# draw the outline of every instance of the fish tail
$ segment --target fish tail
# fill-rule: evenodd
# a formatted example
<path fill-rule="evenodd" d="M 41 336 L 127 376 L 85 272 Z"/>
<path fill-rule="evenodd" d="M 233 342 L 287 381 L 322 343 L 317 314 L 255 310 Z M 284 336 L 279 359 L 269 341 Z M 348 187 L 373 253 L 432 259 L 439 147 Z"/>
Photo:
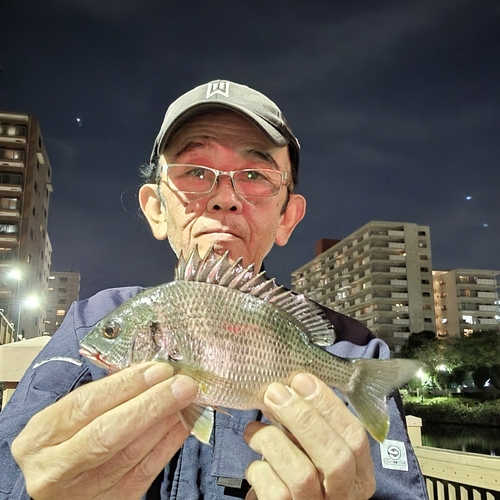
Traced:
<path fill-rule="evenodd" d="M 388 359 L 384 360 L 372 359 L 356 359 L 351 361 L 355 367 L 348 389 L 343 391 L 357 413 L 359 418 L 373 438 L 380 442 L 385 441 L 389 428 L 389 417 L 386 402 L 386 398 L 389 394 L 412 378 L 422 365 L 419 361 L 404 359 Z"/>

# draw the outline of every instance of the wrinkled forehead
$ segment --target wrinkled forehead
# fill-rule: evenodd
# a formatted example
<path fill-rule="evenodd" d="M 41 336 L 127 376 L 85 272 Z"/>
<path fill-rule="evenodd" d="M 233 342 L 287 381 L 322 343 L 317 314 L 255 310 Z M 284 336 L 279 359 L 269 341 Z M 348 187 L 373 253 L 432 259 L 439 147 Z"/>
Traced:
<path fill-rule="evenodd" d="M 276 147 L 262 131 L 250 121 L 237 112 L 225 109 L 214 109 L 203 111 L 186 119 L 173 135 L 162 154 L 168 156 L 175 154 L 187 144 L 194 142 L 214 141 L 236 147 L 254 146 L 271 152 L 286 148 Z"/>

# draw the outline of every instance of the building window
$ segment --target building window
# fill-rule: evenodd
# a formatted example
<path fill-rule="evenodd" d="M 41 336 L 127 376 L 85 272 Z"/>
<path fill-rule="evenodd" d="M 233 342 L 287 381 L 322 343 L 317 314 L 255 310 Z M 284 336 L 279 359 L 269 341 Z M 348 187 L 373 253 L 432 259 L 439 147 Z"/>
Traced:
<path fill-rule="evenodd" d="M 35 218 L 36 216 L 36 209 L 34 205 L 33 208 L 32 213 Z"/>
<path fill-rule="evenodd" d="M 426 232 L 424 231 L 418 231 L 418 235 L 421 236 L 426 236 Z"/>
<path fill-rule="evenodd" d="M 66 304 L 66 300 L 64 299 L 59 299 L 58 302 L 59 303 L 57 304 L 64 305 Z"/>
<path fill-rule="evenodd" d="M 429 271 L 427 267 L 421 267 L 420 270 L 422 272 L 427 272 Z"/>
<path fill-rule="evenodd" d="M 67 293 L 67 288 L 61 287 L 59 287 L 58 292 L 61 293 Z"/>
<path fill-rule="evenodd" d="M 59 283 L 67 283 L 68 279 L 67 277 L 60 277 L 59 281 L 61 282 Z"/>
<path fill-rule="evenodd" d="M 427 248 L 427 244 L 424 242 L 419 242 L 418 245 L 419 248 Z"/>
<path fill-rule="evenodd" d="M 0 234 L 16 234 L 18 230 L 18 228 L 16 224 L 0 224 Z"/>
<path fill-rule="evenodd" d="M 429 280 L 426 279 L 422 279 L 421 282 L 423 284 L 429 284 Z"/>
<path fill-rule="evenodd" d="M 430 318 L 424 318 L 424 322 L 429 323 L 433 322 L 432 321 L 432 319 Z"/>
<path fill-rule="evenodd" d="M 21 185 L 22 185 L 22 176 L 19 174 L 15 174 L 4 173 L 0 174 L 0 184 Z"/>
<path fill-rule="evenodd" d="M 0 208 L 6 209 L 13 210 L 17 209 L 19 200 L 16 198 L 0 198 Z"/>
<path fill-rule="evenodd" d="M 34 190 L 37 194 L 38 192 L 38 185 L 36 181 L 34 183 Z"/>
<path fill-rule="evenodd" d="M 430 293 L 428 292 L 423 292 L 422 295 L 424 297 L 430 297 Z"/>
<path fill-rule="evenodd" d="M 424 254 L 420 255 L 419 254 L 419 259 L 422 260 L 428 260 L 428 256 Z"/>
<path fill-rule="evenodd" d="M 34 239 L 34 236 L 33 231 L 34 230 L 30 229 L 30 238 L 33 242 Z"/>
<path fill-rule="evenodd" d="M 65 314 L 65 309 L 60 309 L 56 310 L 56 316 L 64 316 Z"/>

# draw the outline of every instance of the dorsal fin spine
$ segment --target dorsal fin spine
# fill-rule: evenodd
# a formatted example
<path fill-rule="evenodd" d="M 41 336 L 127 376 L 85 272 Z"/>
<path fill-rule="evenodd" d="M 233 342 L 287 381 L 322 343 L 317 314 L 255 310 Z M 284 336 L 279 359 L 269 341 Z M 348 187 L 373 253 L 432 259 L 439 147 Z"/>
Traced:
<path fill-rule="evenodd" d="M 274 279 L 266 279 L 265 272 L 255 273 L 253 263 L 244 269 L 242 265 L 242 258 L 231 264 L 228 250 L 221 256 L 215 253 L 213 246 L 202 259 L 196 246 L 187 259 L 181 253 L 175 272 L 175 279 L 179 281 L 195 281 L 203 283 L 213 284 L 232 289 L 251 295 L 274 306 L 294 318 L 296 324 L 298 323 L 312 341 L 322 345 L 328 345 L 333 343 L 335 339 L 335 334 L 333 326 L 327 318 L 321 308 L 302 294 L 297 294 L 276 284 Z"/>

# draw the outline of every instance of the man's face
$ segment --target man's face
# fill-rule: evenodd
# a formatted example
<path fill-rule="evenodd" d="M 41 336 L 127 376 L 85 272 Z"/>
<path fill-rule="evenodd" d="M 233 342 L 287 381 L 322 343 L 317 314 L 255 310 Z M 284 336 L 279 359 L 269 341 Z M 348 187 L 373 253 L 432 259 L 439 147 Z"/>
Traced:
<path fill-rule="evenodd" d="M 269 198 L 246 199 L 235 193 L 229 176 L 220 176 L 211 193 L 200 195 L 186 194 L 172 191 L 166 184 L 166 174 L 162 173 L 161 191 L 162 200 L 158 201 L 156 197 L 156 186 L 146 185 L 141 191 L 141 206 L 149 221 L 155 236 L 159 239 L 168 238 L 175 253 L 179 255 L 181 251 L 186 257 L 196 245 L 202 257 L 212 247 L 221 254 L 228 250 L 233 261 L 242 256 L 244 266 L 254 263 L 257 270 L 274 243 L 285 245 L 296 224 L 304 216 L 305 202 L 301 195 L 292 194 L 285 210 L 287 188 L 284 184 L 277 195 Z M 292 179 L 287 147 L 277 148 L 253 125 L 239 114 L 229 111 L 198 116 L 187 123 L 175 135 L 161 158 L 162 164 L 188 164 L 201 165 L 224 171 L 234 171 L 244 169 L 276 169 L 288 173 L 288 179 Z"/>

